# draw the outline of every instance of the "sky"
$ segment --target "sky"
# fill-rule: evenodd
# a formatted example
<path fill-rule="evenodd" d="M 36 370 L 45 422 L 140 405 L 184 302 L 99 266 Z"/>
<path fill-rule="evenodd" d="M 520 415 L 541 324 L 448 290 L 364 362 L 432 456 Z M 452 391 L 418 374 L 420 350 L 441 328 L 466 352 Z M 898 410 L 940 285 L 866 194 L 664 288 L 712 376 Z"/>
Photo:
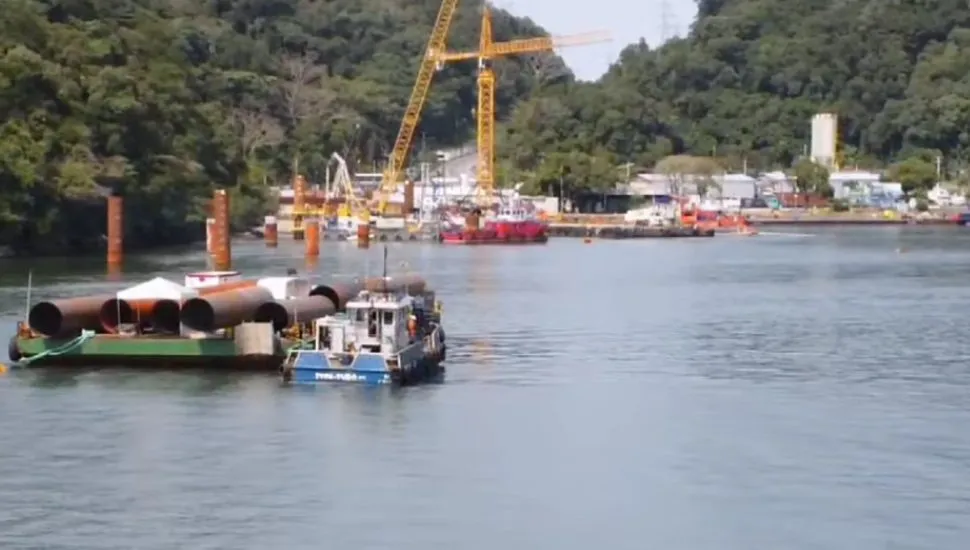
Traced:
<path fill-rule="evenodd" d="M 696 14 L 696 6 L 694 0 L 593 0 L 585 3 L 566 0 L 493 0 L 493 5 L 507 10 L 514 15 L 530 17 L 538 24 L 555 36 L 607 30 L 612 36 L 612 42 L 564 48 L 558 51 L 579 79 L 594 80 L 600 77 L 617 58 L 620 51 L 629 44 L 636 42 L 642 37 L 653 47 L 664 42 L 665 38 L 685 35 Z M 663 15 L 666 11 L 666 25 Z"/>

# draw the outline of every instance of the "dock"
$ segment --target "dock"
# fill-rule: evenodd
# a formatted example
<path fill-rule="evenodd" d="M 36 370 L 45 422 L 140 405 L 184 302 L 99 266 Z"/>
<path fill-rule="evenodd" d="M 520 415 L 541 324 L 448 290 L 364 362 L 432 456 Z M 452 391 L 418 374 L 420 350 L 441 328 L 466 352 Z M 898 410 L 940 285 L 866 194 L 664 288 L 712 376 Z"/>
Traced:
<path fill-rule="evenodd" d="M 651 227 L 639 225 L 617 223 L 595 224 L 552 222 L 548 228 L 548 234 L 553 237 L 616 239 L 680 238 L 713 237 L 716 232 L 712 229 L 704 229 L 688 227 Z"/>

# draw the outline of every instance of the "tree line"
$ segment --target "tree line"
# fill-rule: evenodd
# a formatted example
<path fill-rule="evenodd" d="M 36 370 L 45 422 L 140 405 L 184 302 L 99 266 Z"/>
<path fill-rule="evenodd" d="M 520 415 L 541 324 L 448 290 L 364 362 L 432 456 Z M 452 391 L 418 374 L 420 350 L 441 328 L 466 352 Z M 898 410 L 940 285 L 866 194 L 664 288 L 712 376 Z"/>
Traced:
<path fill-rule="evenodd" d="M 116 193 L 126 197 L 126 241 L 133 247 L 185 242 L 201 237 L 208 199 L 216 187 L 230 190 L 236 228 L 251 226 L 274 207 L 269 185 L 288 182 L 295 170 L 321 182 L 331 152 L 338 151 L 359 170 L 379 171 L 390 151 L 440 0 L 4 0 L 0 22 L 0 243 L 24 254 L 103 247 L 105 195 Z M 963 0 L 940 0 L 934 3 L 752 0 L 698 0 L 698 17 L 688 34 L 654 49 L 641 42 L 627 46 L 600 81 L 579 83 L 556 55 L 515 58 L 498 63 L 499 182 L 526 184 L 526 191 L 573 194 L 605 188 L 670 156 L 711 157 L 723 170 L 792 170 L 802 158 L 809 140 L 809 120 L 816 112 L 836 112 L 840 116 L 839 157 L 841 165 L 885 169 L 915 192 L 935 182 L 938 157 L 944 177 L 965 178 L 970 152 L 970 15 Z M 435 148 L 467 143 L 474 133 L 475 63 L 448 65 L 437 75 L 423 116 L 414 160 Z M 462 2 L 449 41 L 454 49 L 475 49 L 478 34 L 477 4 Z M 495 10 L 495 34 L 499 40 L 545 34 L 535 23 Z"/>
<path fill-rule="evenodd" d="M 312 181 L 322 181 L 330 154 L 336 150 L 363 170 L 380 169 L 390 151 L 439 4 L 438 0 L 246 0 L 4 0 L 0 16 L 0 244 L 22 254 L 86 250 L 104 246 L 105 196 L 118 193 L 126 198 L 126 244 L 131 248 L 187 242 L 201 237 L 211 192 L 220 187 L 230 192 L 234 227 L 252 227 L 274 208 L 270 185 L 289 182 L 295 169 Z M 466 143 L 474 132 L 475 64 L 448 66 L 436 77 L 417 140 L 429 148 Z M 535 88 L 534 60 L 524 59 L 502 64 L 497 111 L 505 117 L 514 102 Z M 454 49 L 473 49 L 477 44 L 479 18 L 475 4 L 465 2 L 456 16 L 450 43 Z M 546 34 L 536 24 L 496 9 L 493 28 L 498 39 Z"/>
<path fill-rule="evenodd" d="M 654 49 L 642 42 L 626 47 L 601 80 L 591 83 L 567 81 L 542 82 L 539 90 L 518 104 L 503 129 L 501 144 L 502 170 L 510 179 L 525 182 L 532 191 L 556 192 L 562 179 L 567 192 L 604 189 L 623 177 L 631 164 L 640 170 L 652 170 L 665 157 L 683 155 L 714 158 L 721 169 L 729 171 L 793 171 L 806 154 L 810 140 L 810 118 L 820 111 L 839 115 L 838 162 L 842 167 L 881 170 L 912 192 L 923 193 L 936 182 L 938 157 L 943 178 L 966 181 L 970 152 L 970 12 L 961 0 L 941 0 L 934 3 L 754 0 L 698 0 L 698 17 L 687 35 Z"/>

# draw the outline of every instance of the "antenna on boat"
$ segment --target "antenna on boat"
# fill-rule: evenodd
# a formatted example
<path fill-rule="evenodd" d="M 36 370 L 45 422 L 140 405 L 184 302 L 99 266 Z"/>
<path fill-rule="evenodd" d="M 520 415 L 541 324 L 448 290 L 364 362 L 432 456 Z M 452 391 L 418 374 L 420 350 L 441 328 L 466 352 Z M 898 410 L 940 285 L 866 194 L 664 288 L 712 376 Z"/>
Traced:
<path fill-rule="evenodd" d="M 386 295 L 388 291 L 387 288 L 387 270 L 388 248 L 386 244 L 383 247 L 383 266 L 382 271 L 383 291 Z"/>
<path fill-rule="evenodd" d="M 29 323 L 29 313 L 31 305 L 32 283 L 32 269 L 28 271 L 28 276 L 26 296 L 26 303 L 24 321 Z"/>

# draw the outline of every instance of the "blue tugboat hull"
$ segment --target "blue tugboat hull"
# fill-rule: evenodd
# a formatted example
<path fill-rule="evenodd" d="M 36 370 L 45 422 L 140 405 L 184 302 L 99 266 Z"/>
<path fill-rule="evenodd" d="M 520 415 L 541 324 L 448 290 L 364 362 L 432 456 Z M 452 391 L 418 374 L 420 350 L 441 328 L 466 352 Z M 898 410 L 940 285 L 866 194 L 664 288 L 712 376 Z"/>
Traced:
<path fill-rule="evenodd" d="M 368 353 L 360 353 L 352 357 L 342 357 L 336 356 L 325 350 L 304 350 L 296 351 L 291 363 L 284 375 L 289 382 L 298 384 L 345 383 L 359 383 L 373 385 L 406 384 L 418 383 L 438 377 L 443 371 L 444 349 L 439 353 L 431 354 L 426 352 L 423 345 L 417 344 L 401 351 L 398 357 L 399 367 L 392 365 L 383 355 Z"/>

